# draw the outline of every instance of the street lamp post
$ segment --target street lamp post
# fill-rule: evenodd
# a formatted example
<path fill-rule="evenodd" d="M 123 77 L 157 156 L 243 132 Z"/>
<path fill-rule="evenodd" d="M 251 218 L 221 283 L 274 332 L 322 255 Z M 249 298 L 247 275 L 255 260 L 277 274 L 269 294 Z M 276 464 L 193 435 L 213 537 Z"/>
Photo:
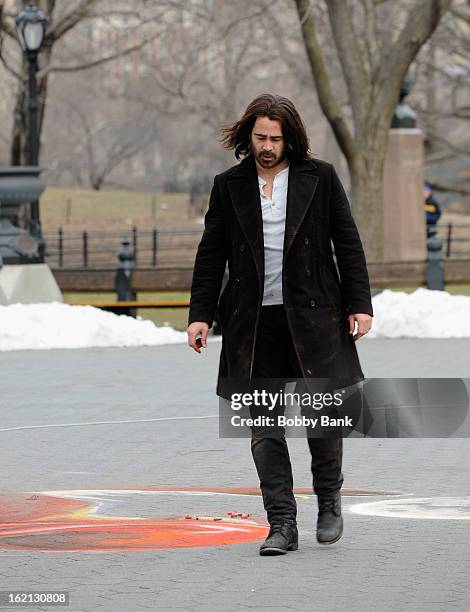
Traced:
<path fill-rule="evenodd" d="M 36 74 L 38 69 L 38 54 L 43 42 L 48 19 L 35 5 L 31 4 L 18 14 L 16 21 L 16 28 L 20 44 L 28 62 L 28 106 L 29 114 L 28 137 L 28 165 L 33 166 L 38 166 L 38 111 Z M 44 262 L 44 243 L 40 221 L 39 200 L 34 200 L 31 204 L 31 219 L 30 230 L 32 235 L 37 239 L 39 246 L 40 261 Z"/>

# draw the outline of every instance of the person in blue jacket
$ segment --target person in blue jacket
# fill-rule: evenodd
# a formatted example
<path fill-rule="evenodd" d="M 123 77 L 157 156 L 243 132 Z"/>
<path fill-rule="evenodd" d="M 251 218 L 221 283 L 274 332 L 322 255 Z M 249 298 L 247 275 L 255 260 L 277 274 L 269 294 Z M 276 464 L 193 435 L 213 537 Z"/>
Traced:
<path fill-rule="evenodd" d="M 430 183 L 425 182 L 423 188 L 423 195 L 427 229 L 432 225 L 436 225 L 441 216 L 441 210 L 439 204 L 435 198 L 432 191 L 432 187 Z"/>

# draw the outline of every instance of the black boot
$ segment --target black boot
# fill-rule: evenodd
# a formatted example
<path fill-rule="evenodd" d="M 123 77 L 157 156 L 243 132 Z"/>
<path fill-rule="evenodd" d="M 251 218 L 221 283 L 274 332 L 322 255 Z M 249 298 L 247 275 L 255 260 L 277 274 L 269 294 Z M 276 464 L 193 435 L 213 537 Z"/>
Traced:
<path fill-rule="evenodd" d="M 337 541 L 341 538 L 343 531 L 343 520 L 341 514 L 341 497 L 340 492 L 336 492 L 329 495 L 324 495 L 318 496 L 318 513 L 317 530 L 316 534 L 317 540 L 320 544 L 331 544 Z"/>
<path fill-rule="evenodd" d="M 285 523 L 277 522 L 271 524 L 268 536 L 264 543 L 260 547 L 259 554 L 262 556 L 267 556 L 285 554 L 289 551 L 296 550 L 298 549 L 298 532 L 296 522 Z"/>

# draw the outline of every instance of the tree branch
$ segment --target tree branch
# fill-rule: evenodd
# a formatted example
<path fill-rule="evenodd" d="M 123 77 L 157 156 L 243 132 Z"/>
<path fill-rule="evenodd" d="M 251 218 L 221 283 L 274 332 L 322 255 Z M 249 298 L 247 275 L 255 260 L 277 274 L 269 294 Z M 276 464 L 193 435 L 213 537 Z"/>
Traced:
<path fill-rule="evenodd" d="M 349 99 L 355 119 L 359 125 L 363 124 L 368 111 L 368 92 L 370 84 L 365 67 L 363 55 L 358 43 L 358 39 L 350 13 L 350 8 L 346 0 L 326 0 L 330 22 L 343 75 L 349 94 Z"/>
<path fill-rule="evenodd" d="M 432 155 L 426 156 L 426 164 L 432 164 L 441 163 L 445 161 L 449 161 L 449 160 L 461 158 L 463 156 L 460 154 L 448 152 L 441 151 L 432 154 Z"/>
<path fill-rule="evenodd" d="M 18 72 L 9 64 L 0 49 L 0 60 L 1 62 L 4 66 L 6 70 L 16 78 L 21 81 L 22 81 L 24 77 Z"/>
<path fill-rule="evenodd" d="M 295 0 L 301 26 L 302 33 L 313 78 L 316 86 L 318 98 L 321 108 L 331 125 L 340 146 L 346 158 L 347 158 L 351 163 L 357 151 L 357 147 L 337 103 L 336 98 L 331 89 L 329 80 L 321 51 L 316 36 L 314 20 L 313 16 L 311 12 L 309 0 Z"/>
<path fill-rule="evenodd" d="M 293 71 L 299 76 L 302 84 L 310 86 L 312 76 L 310 72 L 305 72 L 304 76 L 300 77 L 300 71 L 302 70 L 302 66 L 299 67 L 298 54 L 294 53 L 286 42 L 286 35 L 275 13 L 268 8 L 265 14 L 262 18 L 268 29 L 272 31 L 278 45 L 283 62 Z"/>
<path fill-rule="evenodd" d="M 11 25 L 7 20 L 8 16 L 12 19 L 14 19 L 16 15 L 14 15 L 3 10 L 3 14 L 2 19 L 0 24 L 0 28 L 11 38 L 17 41 L 17 36 L 15 28 L 11 26 Z"/>
<path fill-rule="evenodd" d="M 443 192 L 456 193 L 463 195 L 470 195 L 470 189 L 463 187 L 455 187 L 455 186 L 430 179 L 426 181 L 431 185 L 432 189 Z"/>
<path fill-rule="evenodd" d="M 377 14 L 376 7 L 373 0 L 361 0 L 363 7 L 365 16 L 366 28 L 366 35 L 365 40 L 370 71 L 370 78 L 373 79 L 378 67 L 379 59 L 379 46 L 377 30 Z"/>
<path fill-rule="evenodd" d="M 60 38 L 70 30 L 74 28 L 84 17 L 88 16 L 88 9 L 95 4 L 97 0 L 81 0 L 80 4 L 74 10 L 67 14 L 48 30 L 46 34 L 47 39 L 55 41 Z"/>
<path fill-rule="evenodd" d="M 87 62 L 70 66 L 51 65 L 44 69 L 38 72 L 38 78 L 44 77 L 44 76 L 53 72 L 71 72 L 89 69 L 114 60 L 130 54 L 142 48 L 160 36 L 156 35 L 148 39 L 145 39 L 138 44 L 121 51 Z"/>
<path fill-rule="evenodd" d="M 447 146 L 449 150 L 462 155 L 470 155 L 470 147 L 462 146 L 451 142 L 441 135 L 434 131 L 429 130 L 431 137 L 437 141 L 443 143 Z"/>
<path fill-rule="evenodd" d="M 448 9 L 453 0 L 418 0 L 408 14 L 406 24 L 400 33 L 397 40 L 393 43 L 383 58 L 378 73 L 377 79 L 373 86 L 375 90 L 372 95 L 376 102 L 374 110 L 374 118 L 378 121 L 380 116 L 385 120 L 391 118 L 396 102 L 396 95 L 408 68 L 422 46 L 437 27 L 442 16 Z"/>
<path fill-rule="evenodd" d="M 470 14 L 453 7 L 450 7 L 450 12 L 455 16 L 464 21 L 468 24 L 470 24 Z"/>

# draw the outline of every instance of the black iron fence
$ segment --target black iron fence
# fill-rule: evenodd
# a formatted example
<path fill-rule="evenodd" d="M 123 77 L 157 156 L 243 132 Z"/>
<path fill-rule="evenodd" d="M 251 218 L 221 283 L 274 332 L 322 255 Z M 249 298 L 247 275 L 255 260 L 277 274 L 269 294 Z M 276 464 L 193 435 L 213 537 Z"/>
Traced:
<path fill-rule="evenodd" d="M 156 228 L 145 230 L 134 227 L 130 229 L 107 231 L 66 231 L 60 228 L 54 233 L 48 232 L 44 234 L 46 245 L 46 261 L 52 268 L 115 268 L 118 254 L 123 240 L 129 240 L 134 250 L 137 266 L 150 267 L 160 265 L 187 265 L 193 263 L 197 247 L 203 231 L 202 225 L 201 229 L 185 228 Z"/>
<path fill-rule="evenodd" d="M 47 263 L 53 268 L 114 268 L 116 264 L 117 254 L 124 239 L 128 239 L 134 249 L 137 265 L 145 267 L 154 267 L 158 265 L 193 265 L 196 251 L 203 229 L 202 225 L 200 229 L 188 228 L 166 228 L 140 229 L 136 227 L 110 231 L 66 231 L 61 228 L 56 232 L 45 233 Z M 452 223 L 437 223 L 437 237 L 443 241 L 443 253 L 445 258 L 470 258 L 470 224 Z"/>
<path fill-rule="evenodd" d="M 439 223 L 436 225 L 437 231 L 437 237 L 443 240 L 443 247 L 445 258 L 463 258 L 470 257 L 470 224 L 455 223 L 450 222 L 446 223 Z"/>

